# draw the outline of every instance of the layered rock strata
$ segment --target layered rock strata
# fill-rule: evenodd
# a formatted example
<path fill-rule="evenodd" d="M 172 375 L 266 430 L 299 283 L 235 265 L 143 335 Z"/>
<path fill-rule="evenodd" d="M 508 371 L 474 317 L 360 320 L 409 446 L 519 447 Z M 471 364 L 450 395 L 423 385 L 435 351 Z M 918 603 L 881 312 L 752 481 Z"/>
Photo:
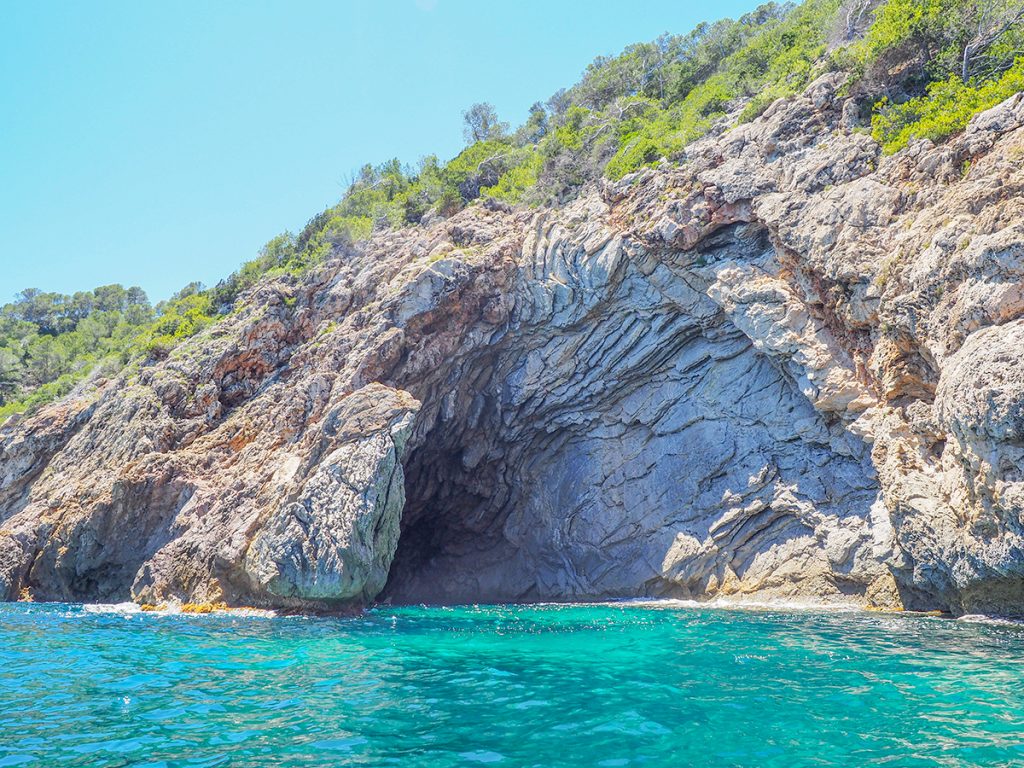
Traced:
<path fill-rule="evenodd" d="M 446 220 L 377 236 L 357 253 L 342 252 L 303 277 L 264 282 L 227 318 L 158 362 L 132 366 L 114 381 L 92 381 L 65 400 L 0 430 L 0 595 L 52 600 L 214 601 L 310 610 L 358 607 L 380 597 L 397 601 L 579 600 L 621 597 L 790 598 L 966 612 L 1024 612 L 1024 97 L 1019 95 L 975 119 L 963 135 L 940 147 L 922 141 L 889 158 L 855 122 L 838 74 L 817 80 L 802 97 L 777 102 L 758 120 L 700 140 L 678 168 L 646 171 L 589 191 L 567 207 L 532 211 L 480 204 Z"/>

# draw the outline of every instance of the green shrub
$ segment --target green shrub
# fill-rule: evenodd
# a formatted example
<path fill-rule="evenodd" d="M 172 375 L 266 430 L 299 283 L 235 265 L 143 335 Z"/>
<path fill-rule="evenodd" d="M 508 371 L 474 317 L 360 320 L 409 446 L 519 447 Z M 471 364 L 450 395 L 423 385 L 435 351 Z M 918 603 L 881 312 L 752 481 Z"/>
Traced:
<path fill-rule="evenodd" d="M 65 374 L 58 378 L 37 387 L 23 398 L 0 405 L 0 423 L 16 413 L 30 412 L 69 393 L 88 371 L 84 369 L 79 374 Z"/>
<path fill-rule="evenodd" d="M 499 177 L 497 183 L 491 186 L 481 188 L 481 194 L 514 204 L 522 202 L 529 191 L 533 189 L 537 183 L 539 175 L 543 166 L 543 157 L 536 149 L 528 149 L 522 159 L 517 158 L 517 162 Z"/>
<path fill-rule="evenodd" d="M 926 95 L 898 104 L 880 102 L 872 119 L 872 135 L 886 153 L 893 153 L 906 146 L 911 139 L 922 138 L 940 141 L 963 129 L 974 115 L 997 104 L 1024 89 L 1024 57 L 1020 57 L 1014 66 L 997 79 L 975 85 L 965 83 L 956 75 L 929 85 Z"/>
<path fill-rule="evenodd" d="M 206 291 L 195 292 L 159 306 L 160 315 L 132 340 L 128 354 L 158 359 L 166 357 L 175 346 L 212 324 L 219 317 L 214 304 L 212 292 Z"/>
<path fill-rule="evenodd" d="M 954 11 L 949 0 L 887 0 L 875 11 L 874 20 L 861 42 L 855 46 L 857 57 L 865 63 L 877 61 L 887 54 L 905 49 L 925 52 L 936 47 L 945 14 Z"/>
<path fill-rule="evenodd" d="M 714 67 L 700 81 L 688 80 L 688 89 L 679 89 L 676 93 L 685 93 L 680 100 L 667 102 L 657 109 L 646 112 L 642 124 L 622 134 L 617 150 L 607 163 L 604 174 L 614 180 L 638 169 L 655 164 L 662 158 L 672 159 L 680 155 L 686 145 L 703 135 L 741 99 L 750 99 L 737 118 L 741 122 L 753 119 L 776 99 L 798 93 L 816 75 L 818 63 L 823 58 L 825 31 L 838 8 L 838 0 L 809 0 L 784 14 L 767 13 L 760 21 L 742 20 L 736 24 L 744 29 L 740 41 L 728 55 L 715 62 Z"/>
<path fill-rule="evenodd" d="M 994 80 L 1011 67 L 1024 48 L 1024 14 L 1019 0 L 886 0 L 875 10 L 873 19 L 863 38 L 838 54 L 835 59 L 871 90 L 920 96 L 929 84 L 948 80 L 953 75 L 975 85 Z"/>

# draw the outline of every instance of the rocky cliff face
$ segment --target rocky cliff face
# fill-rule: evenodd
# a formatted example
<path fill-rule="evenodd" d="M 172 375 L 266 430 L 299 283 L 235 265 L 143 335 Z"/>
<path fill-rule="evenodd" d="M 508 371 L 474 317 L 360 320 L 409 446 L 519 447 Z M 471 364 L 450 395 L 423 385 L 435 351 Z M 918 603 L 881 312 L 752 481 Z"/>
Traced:
<path fill-rule="evenodd" d="M 799 98 L 777 103 L 757 121 L 696 143 L 679 169 L 645 172 L 593 191 L 564 208 L 536 212 L 480 205 L 443 221 L 377 237 L 358 255 L 341 255 L 301 279 L 262 283 L 235 313 L 158 364 L 132 368 L 116 381 L 102 381 L 0 432 L 0 594 L 58 600 L 208 601 L 308 609 L 356 607 L 381 596 L 400 602 L 729 596 L 800 597 L 880 606 L 1024 612 L 1024 96 L 977 116 L 964 135 L 939 148 L 923 141 L 888 159 L 855 124 L 855 108 L 840 97 L 840 76 L 826 76 Z"/>

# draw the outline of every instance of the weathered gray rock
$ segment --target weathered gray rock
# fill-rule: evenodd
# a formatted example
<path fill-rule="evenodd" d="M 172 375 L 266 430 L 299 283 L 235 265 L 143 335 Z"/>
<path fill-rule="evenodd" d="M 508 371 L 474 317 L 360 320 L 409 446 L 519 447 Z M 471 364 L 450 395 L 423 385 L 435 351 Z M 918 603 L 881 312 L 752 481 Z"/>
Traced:
<path fill-rule="evenodd" d="M 362 253 L 338 256 L 304 277 L 261 284 L 238 311 L 156 364 L 133 368 L 116 381 L 101 382 L 0 432 L 0 594 L 74 600 L 209 601 L 314 609 L 359 606 L 379 596 L 399 601 L 588 599 L 635 596 L 796 598 L 965 611 L 1024 612 L 1023 351 L 1024 347 L 1024 120 L 1019 97 L 978 116 L 964 135 L 938 147 L 921 141 L 886 159 L 869 136 L 852 130 L 838 75 L 827 75 L 798 98 L 775 102 L 759 120 L 692 144 L 685 164 L 601 185 L 565 208 L 533 212 L 478 205 L 447 220 L 376 236 Z"/>
<path fill-rule="evenodd" d="M 400 520 L 405 500 L 401 460 L 412 423 L 415 403 L 402 394 L 373 383 L 349 396 L 326 418 L 351 433 L 334 451 L 320 459 L 315 469 L 296 492 L 285 497 L 253 537 L 244 566 L 263 591 L 283 600 L 294 600 L 299 606 L 306 602 L 370 601 L 383 589 L 398 542 Z M 302 462 L 297 456 L 284 459 L 274 479 L 283 486 Z"/>

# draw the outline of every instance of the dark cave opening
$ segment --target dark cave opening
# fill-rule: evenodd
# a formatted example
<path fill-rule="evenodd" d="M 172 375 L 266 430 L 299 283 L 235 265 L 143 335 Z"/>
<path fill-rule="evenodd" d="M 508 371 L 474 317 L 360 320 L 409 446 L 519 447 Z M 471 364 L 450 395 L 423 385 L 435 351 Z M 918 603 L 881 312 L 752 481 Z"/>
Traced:
<path fill-rule="evenodd" d="M 398 546 L 380 600 L 401 603 L 450 602 L 454 593 L 466 591 L 454 586 L 469 563 L 502 545 L 501 520 L 493 516 L 495 491 L 501 486 L 493 466 L 488 465 L 466 468 L 462 448 L 444 445 L 437 430 L 433 430 L 421 445 L 408 455 L 404 464 L 406 501 L 402 516 Z"/>

